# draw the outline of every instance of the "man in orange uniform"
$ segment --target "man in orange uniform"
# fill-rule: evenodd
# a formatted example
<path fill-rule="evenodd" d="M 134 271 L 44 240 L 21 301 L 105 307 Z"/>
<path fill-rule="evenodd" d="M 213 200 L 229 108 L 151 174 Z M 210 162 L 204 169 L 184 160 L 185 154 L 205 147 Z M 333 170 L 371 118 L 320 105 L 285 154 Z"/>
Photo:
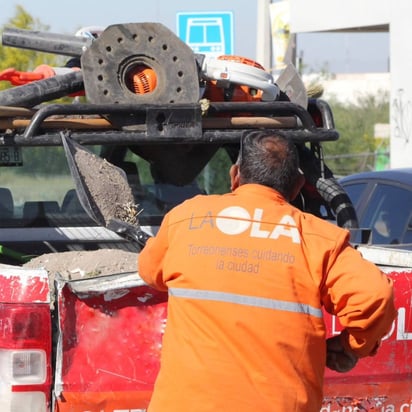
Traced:
<path fill-rule="evenodd" d="M 179 205 L 166 215 L 156 237 L 149 240 L 139 257 L 139 274 L 149 285 L 169 293 L 167 325 L 163 339 L 161 366 L 149 408 L 149 412 L 256 412 L 318 412 L 321 408 L 323 379 L 325 364 L 339 371 L 349 370 L 356 364 L 357 358 L 375 354 L 382 338 L 388 331 L 396 315 L 391 280 L 349 245 L 349 232 L 299 210 L 288 203 L 298 194 L 304 180 L 298 169 L 298 156 L 294 144 L 287 139 L 265 132 L 252 132 L 244 137 L 238 161 L 230 170 L 232 193 L 222 195 L 198 196 Z M 321 307 L 337 316 L 345 329 L 341 335 L 327 342 Z"/>

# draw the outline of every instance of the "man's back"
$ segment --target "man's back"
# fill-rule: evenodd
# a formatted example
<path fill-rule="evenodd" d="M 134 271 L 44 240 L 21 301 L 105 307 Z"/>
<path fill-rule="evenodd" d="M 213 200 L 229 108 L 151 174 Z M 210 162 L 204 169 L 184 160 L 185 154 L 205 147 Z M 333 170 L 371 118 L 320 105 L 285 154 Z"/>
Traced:
<path fill-rule="evenodd" d="M 240 187 L 232 194 L 206 197 L 200 196 L 184 203 L 166 217 L 165 233 L 159 233 L 157 240 L 168 249 L 162 264 L 162 280 L 158 280 L 158 287 L 165 283 L 169 291 L 168 321 L 163 343 L 162 365 L 151 404 L 150 411 L 265 411 L 315 411 L 320 409 L 323 378 L 326 355 L 321 292 L 329 259 L 340 251 L 347 238 L 347 232 L 307 215 L 292 207 L 275 190 L 259 185 L 248 184 Z M 146 259 L 140 263 L 140 274 L 153 273 L 152 264 Z M 154 261 L 158 263 L 156 254 L 148 253 Z M 366 264 L 359 257 L 360 265 Z M 153 284 L 154 278 L 146 279 Z"/>
<path fill-rule="evenodd" d="M 336 370 L 348 370 L 355 365 L 358 357 L 374 354 L 395 316 L 391 281 L 372 264 L 364 260 L 348 243 L 349 232 L 293 208 L 288 202 L 296 197 L 304 182 L 295 145 L 291 140 L 270 132 L 253 131 L 241 138 L 238 160 L 231 166 L 230 175 L 232 193 L 220 196 L 198 196 L 180 205 L 166 215 L 156 237 L 149 240 L 139 257 L 139 273 L 150 285 L 169 292 L 168 318 L 163 343 L 160 371 L 149 408 L 149 412 L 214 412 L 220 410 L 227 412 L 319 412 L 321 405 L 325 364 Z M 326 341 L 322 312 L 323 307 L 330 313 L 337 316 L 344 329 L 340 335 Z"/>

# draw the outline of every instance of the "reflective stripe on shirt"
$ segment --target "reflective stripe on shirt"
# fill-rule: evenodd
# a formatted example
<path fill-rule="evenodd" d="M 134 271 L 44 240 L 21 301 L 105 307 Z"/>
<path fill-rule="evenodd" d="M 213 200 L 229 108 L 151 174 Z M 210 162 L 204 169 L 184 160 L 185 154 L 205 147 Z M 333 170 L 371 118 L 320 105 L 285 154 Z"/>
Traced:
<path fill-rule="evenodd" d="M 323 317 L 321 309 L 302 303 L 285 301 L 259 297 L 242 295 L 223 292 L 221 292 L 191 289 L 173 288 L 169 288 L 169 295 L 173 297 L 217 301 L 264 308 L 268 309 L 299 313 L 310 315 L 319 318 Z"/>

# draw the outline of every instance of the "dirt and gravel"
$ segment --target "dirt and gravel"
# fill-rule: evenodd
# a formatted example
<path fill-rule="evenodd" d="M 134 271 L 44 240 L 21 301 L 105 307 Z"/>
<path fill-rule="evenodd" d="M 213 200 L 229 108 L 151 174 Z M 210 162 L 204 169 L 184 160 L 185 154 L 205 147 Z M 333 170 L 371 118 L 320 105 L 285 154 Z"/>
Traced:
<path fill-rule="evenodd" d="M 123 171 L 117 167 L 82 147 L 76 145 L 75 148 L 74 158 L 80 177 L 83 182 L 82 186 L 84 191 L 88 194 L 88 198 L 91 205 L 92 209 L 97 210 L 105 222 L 99 222 L 106 226 L 111 219 L 115 218 L 134 225 L 137 221 L 137 207 L 134 203 L 134 197 L 131 188 Z"/>
<path fill-rule="evenodd" d="M 94 251 L 73 251 L 45 254 L 35 258 L 24 265 L 27 268 L 44 268 L 49 273 L 49 277 L 52 278 L 58 273 L 67 280 L 71 280 L 102 276 L 116 273 L 133 272 L 137 272 L 137 262 L 138 254 L 135 252 L 131 252 L 115 249 L 102 249 Z"/>
<path fill-rule="evenodd" d="M 78 144 L 70 142 L 70 152 L 80 177 L 80 185 L 79 190 L 84 191 L 92 209 L 98 211 L 104 221 L 99 223 L 106 226 L 110 220 L 114 218 L 132 224 L 137 224 L 137 211 L 132 191 L 125 176 L 123 171 Z M 62 278 L 73 280 L 129 272 L 137 272 L 137 253 L 116 249 L 102 249 L 94 251 L 73 251 L 44 254 L 33 259 L 23 266 L 29 268 L 44 268 L 48 272 L 51 283 L 58 272 Z"/>

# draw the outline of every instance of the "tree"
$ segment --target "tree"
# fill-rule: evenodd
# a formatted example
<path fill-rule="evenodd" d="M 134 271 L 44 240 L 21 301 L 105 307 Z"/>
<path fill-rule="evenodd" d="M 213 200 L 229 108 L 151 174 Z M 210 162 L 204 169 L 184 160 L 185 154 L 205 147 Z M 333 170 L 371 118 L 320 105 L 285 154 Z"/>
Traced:
<path fill-rule="evenodd" d="M 375 166 L 375 156 L 378 148 L 378 144 L 374 137 L 374 125 L 377 123 L 389 123 L 389 94 L 386 92 L 379 92 L 375 95 L 366 95 L 362 97 L 354 104 L 345 104 L 336 100 L 332 100 L 328 102 L 332 109 L 334 115 L 335 125 L 340 135 L 339 140 L 332 142 L 325 142 L 323 145 L 326 162 L 336 175 L 346 175 L 362 171 L 373 170 Z"/>

